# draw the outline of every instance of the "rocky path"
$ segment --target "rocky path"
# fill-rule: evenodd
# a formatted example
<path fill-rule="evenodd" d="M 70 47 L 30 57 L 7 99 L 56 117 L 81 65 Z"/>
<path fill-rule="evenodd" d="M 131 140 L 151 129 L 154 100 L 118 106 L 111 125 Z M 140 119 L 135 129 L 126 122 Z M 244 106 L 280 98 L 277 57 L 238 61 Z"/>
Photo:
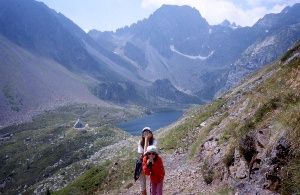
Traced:
<path fill-rule="evenodd" d="M 198 163 L 191 161 L 187 160 L 187 154 L 179 154 L 175 153 L 171 154 L 167 154 L 163 153 L 162 156 L 164 163 L 166 174 L 164 182 L 163 194 L 170 195 L 176 195 L 183 194 L 187 195 L 210 194 L 215 194 L 213 193 L 217 188 L 206 184 L 203 180 L 201 174 L 201 170 Z M 139 182 L 135 182 L 131 188 L 122 190 L 120 194 L 133 195 L 139 195 Z M 147 183 L 147 187 L 150 185 Z"/>

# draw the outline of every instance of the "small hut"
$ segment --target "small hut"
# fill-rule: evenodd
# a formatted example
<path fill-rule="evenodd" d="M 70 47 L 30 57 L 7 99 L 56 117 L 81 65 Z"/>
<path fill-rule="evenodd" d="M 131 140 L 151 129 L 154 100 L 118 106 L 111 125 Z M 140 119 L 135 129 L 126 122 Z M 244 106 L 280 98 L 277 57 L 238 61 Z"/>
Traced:
<path fill-rule="evenodd" d="M 74 128 L 77 129 L 81 129 L 85 127 L 81 120 L 78 118 L 74 125 Z"/>

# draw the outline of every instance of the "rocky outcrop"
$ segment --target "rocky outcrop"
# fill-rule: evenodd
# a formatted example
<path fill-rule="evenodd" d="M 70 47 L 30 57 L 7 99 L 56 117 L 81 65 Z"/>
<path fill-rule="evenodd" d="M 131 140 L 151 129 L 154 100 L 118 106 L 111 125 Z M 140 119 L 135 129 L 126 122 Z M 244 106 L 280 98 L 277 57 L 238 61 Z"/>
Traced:
<path fill-rule="evenodd" d="M 268 128 L 251 133 L 243 138 L 237 147 L 232 150 L 233 155 L 230 158 L 228 152 L 230 148 L 220 145 L 219 140 L 213 137 L 205 141 L 200 152 L 200 161 L 204 162 L 203 166 L 213 168 L 213 182 L 216 183 L 223 181 L 227 182 L 236 189 L 239 194 L 255 194 L 260 193 L 271 194 L 276 193 L 280 189 L 283 176 L 283 171 L 289 156 L 289 144 L 283 135 L 274 145 L 270 132 L 272 130 Z"/>

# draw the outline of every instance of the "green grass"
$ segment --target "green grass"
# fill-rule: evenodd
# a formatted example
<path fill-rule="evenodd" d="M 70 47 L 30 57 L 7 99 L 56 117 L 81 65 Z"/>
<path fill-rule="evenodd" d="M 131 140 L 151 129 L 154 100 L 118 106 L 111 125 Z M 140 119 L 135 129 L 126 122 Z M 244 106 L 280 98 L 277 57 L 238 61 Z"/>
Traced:
<path fill-rule="evenodd" d="M 239 125 L 240 124 L 235 121 L 229 121 L 228 125 L 224 128 L 223 133 L 220 139 L 220 144 L 222 144 L 226 142 L 232 137 L 236 137 L 236 129 Z"/>
<path fill-rule="evenodd" d="M 73 195 L 90 194 L 94 192 L 96 190 L 101 186 L 102 186 L 104 182 L 108 175 L 108 167 L 111 163 L 112 162 L 107 162 L 102 165 L 95 166 L 90 169 L 78 178 L 72 183 L 66 187 L 59 191 L 51 193 L 51 194 L 56 195 Z"/>
<path fill-rule="evenodd" d="M 197 110 L 191 113 L 188 114 L 191 115 L 187 118 L 185 122 L 170 130 L 160 141 L 161 146 L 166 150 L 170 150 L 175 149 L 181 147 L 185 147 L 185 143 L 182 140 L 186 137 L 187 137 L 190 132 L 194 129 L 200 126 L 201 123 L 210 117 L 218 110 L 224 105 L 225 101 L 224 99 L 219 99 L 208 105 L 199 110 Z"/>
<path fill-rule="evenodd" d="M 282 182 L 282 187 L 280 191 L 281 194 L 285 195 L 296 194 L 300 194 L 300 157 L 296 157 L 291 159 L 286 167 L 284 167 L 284 174 Z"/>
<path fill-rule="evenodd" d="M 282 125 L 285 129 L 287 138 L 291 145 L 289 160 L 288 164 L 284 168 L 284 174 L 282 182 L 282 188 L 280 193 L 285 195 L 292 194 L 300 194 L 300 100 L 298 102 L 287 107 L 277 118 Z"/>
<path fill-rule="evenodd" d="M 227 145 L 227 150 L 225 154 L 223 159 L 223 163 L 224 163 L 226 167 L 230 167 L 233 163 L 234 162 L 235 146 L 237 144 L 233 143 L 229 143 L 228 147 Z"/>
<path fill-rule="evenodd" d="M 298 103 L 294 105 L 287 108 L 281 115 L 277 117 L 278 119 L 283 125 L 286 129 L 287 131 L 287 137 L 291 144 L 292 150 L 294 154 L 294 155 L 298 156 L 299 155 L 300 157 L 300 100 Z"/>
<path fill-rule="evenodd" d="M 213 182 L 215 174 L 213 167 L 210 167 L 208 161 L 207 163 L 207 158 L 204 162 L 204 163 L 201 170 L 202 175 L 204 180 L 206 184 L 211 184 Z"/>
<path fill-rule="evenodd" d="M 83 175 L 79 177 L 72 183 L 68 185 L 62 189 L 53 193 L 54 195 L 77 194 L 92 194 L 97 191 L 97 193 L 103 193 L 107 191 L 118 193 L 121 186 L 127 184 L 125 183 L 133 182 L 133 175 L 135 164 L 135 153 L 132 151 L 124 151 L 123 157 L 116 159 L 111 160 L 104 163 L 100 165 L 92 167 L 90 170 L 86 171 Z"/>
<path fill-rule="evenodd" d="M 221 188 L 215 193 L 218 195 L 233 195 L 234 193 L 234 189 L 232 187 L 228 186 L 225 186 Z"/>
<path fill-rule="evenodd" d="M 238 141 L 236 147 L 242 148 L 239 145 L 245 141 L 245 136 L 250 134 L 250 132 L 263 127 L 269 123 L 272 123 L 272 121 L 280 121 L 280 120 L 285 122 L 284 127 L 290 127 L 285 129 L 287 131 L 287 135 L 289 139 L 292 144 L 294 151 L 300 151 L 298 148 L 300 147 L 300 131 L 299 133 L 294 129 L 300 129 L 300 116 L 298 115 L 299 111 L 299 95 L 295 89 L 291 88 L 291 83 L 295 81 L 295 79 L 287 77 L 286 75 L 290 75 L 294 72 L 297 66 L 293 65 L 293 66 L 288 65 L 285 69 L 283 69 L 267 80 L 256 89 L 258 90 L 251 93 L 253 94 L 249 96 L 251 101 L 255 101 L 256 105 L 260 105 L 257 109 L 253 108 L 252 112 L 255 113 L 242 121 L 234 122 L 227 128 L 223 134 L 222 139 L 227 140 L 231 139 Z M 257 98 L 257 93 L 259 94 L 259 98 Z M 243 149 L 241 152 L 243 153 Z"/>
<path fill-rule="evenodd" d="M 34 118 L 32 122 L 28 122 L 20 125 L 14 125 L 1 129 L 1 133 L 12 133 L 13 137 L 8 141 L 2 144 L 0 148 L 0 153 L 3 157 L 7 156 L 7 158 L 0 158 L 0 177 L 1 180 L 9 176 L 14 179 L 14 185 L 6 191 L 14 193 L 17 186 L 32 185 L 37 181 L 53 174 L 59 169 L 85 158 L 92 154 L 96 151 L 105 146 L 115 143 L 123 138 L 124 133 L 110 125 L 119 120 L 119 116 L 129 116 L 130 112 L 115 109 L 101 108 L 95 106 L 83 105 L 73 105 L 59 108 L 53 111 L 49 111 Z M 73 128 L 73 123 L 80 117 L 85 122 L 89 123 L 90 129 L 86 133 L 82 133 Z M 49 167 L 61 160 L 63 163 L 55 167 Z"/>
<path fill-rule="evenodd" d="M 197 139 L 194 141 L 189 151 L 189 159 L 191 159 L 195 157 L 199 152 L 201 148 L 200 147 L 200 146 L 204 141 L 208 135 L 210 131 L 213 128 L 209 127 L 208 128 L 202 129 L 200 135 L 198 135 Z"/>
<path fill-rule="evenodd" d="M 189 159 L 191 159 L 195 157 L 200 151 L 201 147 L 200 146 L 205 140 L 209 134 L 211 130 L 220 124 L 222 120 L 224 120 L 227 116 L 228 118 L 228 112 L 225 112 L 222 116 L 218 118 L 207 127 L 202 128 L 198 136 L 197 136 L 196 140 L 193 141 L 193 143 L 190 148 L 188 156 L 189 156 Z"/>

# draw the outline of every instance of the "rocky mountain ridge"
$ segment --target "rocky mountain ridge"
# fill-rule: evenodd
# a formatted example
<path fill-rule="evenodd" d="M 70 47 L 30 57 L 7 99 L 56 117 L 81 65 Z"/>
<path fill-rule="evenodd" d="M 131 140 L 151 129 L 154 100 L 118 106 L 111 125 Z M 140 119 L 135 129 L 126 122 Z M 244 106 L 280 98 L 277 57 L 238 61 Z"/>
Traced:
<path fill-rule="evenodd" d="M 65 89 L 66 85 L 52 85 L 64 81 L 65 76 L 60 76 L 56 82 L 49 79 L 37 78 L 36 82 L 25 82 L 8 68 L 8 61 L 3 54 L 1 60 L 7 63 L 2 64 L 2 73 L 7 72 L 11 77 L 1 76 L 1 88 L 0 93 L 2 126 L 23 120 L 28 120 L 36 113 L 62 105 L 73 103 L 88 103 L 105 104 L 102 100 L 109 101 L 109 105 L 116 104 L 121 105 L 135 104 L 152 109 L 159 107 L 185 107 L 190 104 L 206 102 L 232 86 L 249 73 L 276 59 L 299 37 L 299 4 L 286 8 L 281 13 L 268 15 L 259 21 L 252 27 L 238 27 L 225 21 L 219 25 L 209 25 L 197 10 L 186 6 L 173 6 L 165 5 L 153 13 L 149 18 L 125 28 L 119 29 L 116 33 L 91 31 L 88 35 L 69 19 L 38 1 L 14 0 L 10 1 L 0 1 L 1 6 L 0 29 L 3 45 L 9 45 L 13 49 L 2 48 L 14 59 L 23 59 L 9 61 L 9 66 L 16 66 L 20 63 L 26 69 L 21 73 L 25 79 L 26 75 L 42 74 L 37 60 L 33 63 L 37 65 L 28 67 L 28 56 L 22 51 L 19 55 L 15 51 L 20 48 L 37 59 L 44 58 L 59 65 L 54 66 L 56 70 L 64 70 L 62 75 L 66 72 L 74 78 L 74 85 L 80 86 L 80 90 L 83 95 L 79 95 L 75 88 L 70 86 L 71 91 Z M 153 91 L 160 91 L 152 88 L 161 80 L 168 80 L 171 85 L 170 91 L 161 90 L 157 97 L 153 96 Z M 51 97 L 51 91 L 57 92 L 54 98 L 44 98 Z M 37 105 L 33 105 L 25 99 L 32 99 Z M 170 96 L 176 89 L 176 99 Z M 27 86 L 20 89 L 20 83 Z M 42 93 L 43 97 L 36 95 Z M 62 93 L 68 91 L 67 95 Z M 43 66 L 48 66 L 46 62 Z"/>
<path fill-rule="evenodd" d="M 137 70 L 137 74 L 146 79 L 153 81 L 160 79 L 166 79 L 170 80 L 172 84 L 183 91 L 197 96 L 204 101 L 210 100 L 214 97 L 238 83 L 246 75 L 275 60 L 283 54 L 295 41 L 299 39 L 299 4 L 295 4 L 294 6 L 285 8 L 281 13 L 267 15 L 261 19 L 251 27 L 238 27 L 225 21 L 219 25 L 209 25 L 206 21 L 196 9 L 186 6 L 182 6 L 164 5 L 156 11 L 148 18 L 124 28 L 118 29 L 115 33 L 111 32 L 100 32 L 93 30 L 88 34 L 99 44 L 105 43 L 110 50 L 136 64 Z"/>
<path fill-rule="evenodd" d="M 136 73 L 136 68 L 134 64 L 106 48 L 104 44 L 98 44 L 88 35 L 74 23 L 63 15 L 49 8 L 41 2 L 33 0 L 14 0 L 8 1 L 2 0 L 0 3 L 0 33 L 2 46 L 1 59 L 2 63 L 1 66 L 0 103 L 1 107 L 0 112 L 0 125 L 5 126 L 14 123 L 19 123 L 30 120 L 35 114 L 67 104 L 82 103 L 87 103 L 111 106 L 129 104 L 133 104 L 145 107 L 152 105 L 156 107 L 163 104 L 148 92 L 152 82 L 144 78 Z M 194 103 L 196 101 L 177 102 L 166 100 L 172 102 L 172 106 Z M 129 94 L 133 91 L 137 91 L 124 99 L 124 94 Z M 183 97 L 190 96 L 181 91 Z M 49 69 L 49 75 L 46 75 L 45 69 Z M 110 93 L 101 93 L 106 90 Z M 202 102 L 197 99 L 197 103 Z M 44 77 L 36 75 L 45 75 Z M 192 95 L 190 99 L 195 98 Z M 116 96 L 114 99 L 112 95 Z"/>

